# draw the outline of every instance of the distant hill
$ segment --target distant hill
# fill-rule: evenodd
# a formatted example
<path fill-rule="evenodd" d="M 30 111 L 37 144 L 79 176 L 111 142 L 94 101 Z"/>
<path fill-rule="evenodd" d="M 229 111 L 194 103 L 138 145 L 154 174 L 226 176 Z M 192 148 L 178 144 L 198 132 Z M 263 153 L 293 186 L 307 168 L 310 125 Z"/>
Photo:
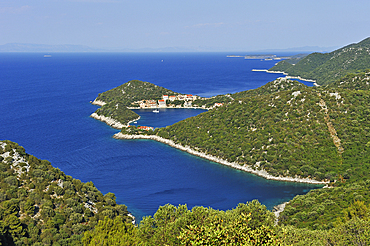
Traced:
<path fill-rule="evenodd" d="M 360 42 L 349 45 L 329 53 L 313 53 L 299 60 L 292 64 L 292 61 L 286 60 L 280 62 L 269 70 L 272 71 L 283 71 L 287 73 L 291 76 L 299 76 L 303 78 L 315 80 L 320 85 L 326 85 L 334 82 L 340 78 L 348 74 L 364 70 L 370 68 L 370 37 Z"/>

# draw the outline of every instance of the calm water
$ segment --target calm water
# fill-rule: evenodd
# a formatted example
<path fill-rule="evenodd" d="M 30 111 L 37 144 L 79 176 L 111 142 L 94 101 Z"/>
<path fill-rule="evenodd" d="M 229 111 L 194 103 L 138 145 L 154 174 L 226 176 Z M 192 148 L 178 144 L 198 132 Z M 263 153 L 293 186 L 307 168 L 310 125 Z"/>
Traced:
<path fill-rule="evenodd" d="M 98 108 L 90 103 L 100 93 L 133 79 L 148 81 L 178 92 L 209 96 L 256 88 L 281 75 L 256 72 L 251 72 L 253 68 L 261 69 L 273 67 L 274 61 L 245 60 L 241 58 L 227 58 L 225 53 L 169 54 L 66 54 L 56 53 L 50 58 L 44 58 L 42 54 L 0 53 L 0 139 L 9 139 L 25 147 L 27 152 L 41 159 L 46 159 L 66 173 L 85 182 L 92 181 L 103 193 L 112 192 L 117 195 L 117 202 L 126 204 L 133 213 L 140 218 L 145 215 L 151 215 L 162 205 L 169 203 L 177 205 L 187 203 L 189 208 L 197 205 L 208 206 L 218 209 L 232 209 L 239 203 L 257 199 L 269 208 L 277 204 L 288 200 L 297 194 L 303 194 L 313 187 L 308 185 L 270 181 L 189 155 L 171 147 L 149 140 L 115 140 L 111 136 L 118 131 L 88 116 Z M 160 114 L 138 111 L 142 118 L 138 124 L 162 127 L 202 112 L 202 110 L 161 110 Z"/>

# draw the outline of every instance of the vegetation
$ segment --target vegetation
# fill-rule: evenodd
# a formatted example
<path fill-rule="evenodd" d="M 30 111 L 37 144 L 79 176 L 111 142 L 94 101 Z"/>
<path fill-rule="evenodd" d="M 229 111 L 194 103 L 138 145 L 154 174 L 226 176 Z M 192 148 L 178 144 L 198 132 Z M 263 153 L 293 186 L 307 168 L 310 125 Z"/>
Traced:
<path fill-rule="evenodd" d="M 151 83 L 137 80 L 132 80 L 115 88 L 105 92 L 99 94 L 96 100 L 99 100 L 108 103 L 114 102 L 114 105 L 118 103 L 129 107 L 134 102 L 142 100 L 155 100 L 162 99 L 162 95 L 175 95 L 179 94 L 168 89 L 155 85 Z"/>
<path fill-rule="evenodd" d="M 96 114 L 111 118 L 123 124 L 127 124 L 127 123 L 136 119 L 140 116 L 136 114 L 136 113 L 126 107 L 136 106 L 132 104 L 141 100 L 154 100 L 161 99 L 163 94 L 170 95 L 177 95 L 178 93 L 172 91 L 162 87 L 155 85 L 151 83 L 137 80 L 132 80 L 122 85 L 108 91 L 99 94 L 95 100 L 107 103 L 95 111 Z"/>
<path fill-rule="evenodd" d="M 123 205 L 117 205 L 115 201 L 115 195 L 111 193 L 104 195 L 96 188 L 92 182 L 84 183 L 65 174 L 57 168 L 53 168 L 47 160 L 40 160 L 33 156 L 26 154 L 24 148 L 15 143 L 8 141 L 0 141 L 0 245 L 82 245 L 82 239 L 84 232 L 93 229 L 98 222 L 106 217 L 127 223 L 133 220 L 128 215 L 127 207 Z"/>
<path fill-rule="evenodd" d="M 96 110 L 95 113 L 99 115 L 99 116 L 104 115 L 105 117 L 109 117 L 114 119 L 124 124 L 137 119 L 139 118 L 139 115 L 133 111 L 129 109 L 121 103 L 113 101 L 109 103 Z"/>
<path fill-rule="evenodd" d="M 345 89 L 362 90 L 370 90 L 370 71 L 368 68 L 366 71 L 355 73 L 350 73 L 335 82 L 332 83 L 327 86 L 330 88 L 341 88 Z"/>
<path fill-rule="evenodd" d="M 293 225 L 299 228 L 306 228 L 323 230 L 337 227 L 350 220 L 356 217 L 368 220 L 370 215 L 369 211 L 370 201 L 370 194 L 369 190 L 370 186 L 370 180 L 352 183 L 341 183 L 335 187 L 328 189 L 320 189 L 312 190 L 305 195 L 297 196 L 287 204 L 285 209 L 280 216 L 280 223 L 284 225 Z"/>
<path fill-rule="evenodd" d="M 242 165 L 247 165 L 257 170 L 265 170 L 274 176 L 307 177 L 318 180 L 337 180 L 340 174 L 344 179 L 361 180 L 368 178 L 366 173 L 369 167 L 370 149 L 368 148 L 370 139 L 369 130 L 370 91 L 334 90 L 326 90 L 317 87 L 295 86 L 295 82 L 288 80 L 277 80 L 266 85 L 267 88 L 273 87 L 276 91 L 269 94 L 264 88 L 254 90 L 249 93 L 240 93 L 235 95 L 253 95 L 238 99 L 222 107 L 214 109 L 164 128 L 156 129 L 154 134 L 211 155 Z M 281 92 L 277 87 L 287 89 Z"/>
<path fill-rule="evenodd" d="M 99 223 L 93 231 L 86 232 L 83 239 L 84 245 L 257 245 L 356 245 L 370 245 L 370 223 L 368 210 L 361 210 L 362 214 L 357 212 L 357 206 L 364 207 L 361 203 L 351 206 L 348 210 L 352 216 L 328 230 L 312 230 L 305 228 L 298 228 L 290 225 L 286 226 L 273 225 L 274 215 L 255 200 L 246 204 L 240 204 L 234 209 L 226 211 L 219 211 L 211 208 L 195 207 L 191 210 L 187 209 L 186 205 L 173 206 L 168 204 L 159 208 L 153 217 L 144 217 L 138 227 L 122 223 L 117 217 L 115 220 L 107 218 Z"/>
<path fill-rule="evenodd" d="M 197 106 L 200 107 L 204 106 L 205 108 L 209 108 L 213 107 L 215 103 L 220 103 L 225 104 L 233 101 L 233 98 L 229 95 L 219 95 L 209 98 L 204 98 L 198 99 L 193 102 L 193 106 Z"/>
<path fill-rule="evenodd" d="M 370 52 L 370 37 L 358 43 L 352 44 L 332 52 L 323 54 L 321 53 L 313 53 L 299 60 L 296 64 L 292 64 L 287 60 L 281 61 L 269 71 L 283 71 L 287 73 L 291 76 L 300 76 L 303 78 L 316 80 L 319 85 L 327 85 L 336 81 L 349 73 L 352 73 L 369 69 L 370 59 L 369 50 Z"/>

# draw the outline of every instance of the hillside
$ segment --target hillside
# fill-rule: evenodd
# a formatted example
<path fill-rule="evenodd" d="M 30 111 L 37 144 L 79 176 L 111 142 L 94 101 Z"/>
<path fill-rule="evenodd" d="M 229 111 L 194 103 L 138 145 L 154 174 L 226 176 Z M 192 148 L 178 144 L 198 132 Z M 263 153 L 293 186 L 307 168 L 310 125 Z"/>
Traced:
<path fill-rule="evenodd" d="M 282 61 L 270 69 L 270 71 L 283 71 L 287 73 L 291 76 L 299 76 L 303 78 L 315 80 L 320 85 L 326 85 L 334 82 L 345 75 L 370 68 L 370 37 L 360 42 L 349 45 L 329 53 L 313 53 L 301 59 L 293 65 L 287 60 Z"/>
<path fill-rule="evenodd" d="M 110 218 L 117 218 L 123 222 L 131 222 L 126 206 L 116 204 L 114 194 L 110 193 L 104 195 L 96 188 L 92 182 L 84 183 L 65 174 L 45 160 L 40 160 L 33 156 L 25 153 L 25 149 L 17 144 L 9 141 L 0 141 L 0 245 L 82 245 L 82 238 L 85 231 L 92 230 L 98 222 L 106 216 Z"/>
<path fill-rule="evenodd" d="M 222 106 L 164 128 L 156 129 L 152 132 L 138 131 L 133 127 L 121 130 L 123 134 L 154 135 L 170 140 L 175 143 L 215 157 L 260 171 L 266 171 L 275 177 L 292 177 L 307 178 L 323 181 L 331 181 L 329 185 L 330 189 L 322 189 L 314 190 L 303 196 L 298 196 L 287 204 L 279 223 L 294 231 L 291 241 L 296 236 L 306 239 L 310 237 L 318 239 L 314 245 L 321 245 L 320 241 L 327 240 L 328 230 L 341 227 L 354 218 L 369 218 L 370 193 L 369 189 L 370 147 L 370 91 L 365 89 L 367 85 L 368 72 L 354 75 L 349 75 L 339 80 L 338 84 L 345 85 L 347 89 L 335 87 L 335 83 L 325 87 L 308 87 L 298 82 L 280 78 L 254 90 L 237 93 L 230 96 L 235 99 Z M 357 224 L 353 222 L 349 226 L 364 227 L 368 228 L 369 224 Z M 322 231 L 307 231 L 308 228 Z M 306 228 L 301 230 L 295 228 Z"/>
<path fill-rule="evenodd" d="M 370 140 L 370 136 L 368 132 L 370 125 L 368 118 L 370 95 L 370 91 L 355 91 L 339 89 L 326 90 L 302 86 L 294 87 L 294 82 L 287 80 L 278 80 L 266 86 L 277 85 L 285 85 L 286 90 L 263 94 L 263 88 L 255 95 L 238 99 L 222 107 L 214 109 L 164 128 L 157 129 L 154 133 L 159 136 L 173 141 L 184 146 L 190 146 L 198 151 L 259 170 L 264 170 L 275 176 L 308 177 L 318 180 L 336 180 L 340 174 L 347 179 L 361 180 L 369 165 L 369 150 L 366 146 Z"/>
<path fill-rule="evenodd" d="M 180 107 L 185 108 L 194 107 L 206 109 L 215 107 L 215 104 L 224 104 L 232 101 L 234 99 L 229 95 L 220 95 L 209 98 L 202 98 L 195 95 L 181 94 L 159 86 L 150 83 L 137 80 L 132 80 L 108 91 L 99 94 L 97 98 L 91 103 L 102 107 L 94 112 L 91 117 L 102 121 L 115 128 L 120 129 L 127 126 L 132 121 L 137 120 L 140 116 L 128 108 L 152 108 L 165 107 L 176 108 Z M 164 105 L 159 105 L 160 99 Z M 161 100 L 166 95 L 166 100 Z"/>
<path fill-rule="evenodd" d="M 160 207 L 153 216 L 144 217 L 138 226 L 134 226 L 125 206 L 116 204 L 114 194 L 110 193 L 103 196 L 94 186 L 92 182 L 84 183 L 65 174 L 58 169 L 52 167 L 48 161 L 40 160 L 33 156 L 26 154 L 24 148 L 10 141 L 0 141 L 0 245 L 7 245 L 293 245 L 328 245 L 368 245 L 369 241 L 370 226 L 369 217 L 369 206 L 359 200 L 368 200 L 368 181 L 350 186 L 314 191 L 310 192 L 307 199 L 303 196 L 296 197 L 281 217 L 281 221 L 289 226 L 275 225 L 275 215 L 256 200 L 242 204 L 231 210 L 223 211 L 198 206 L 189 210 L 186 205 L 173 206 L 169 204 Z M 330 214 L 329 207 L 339 201 L 344 206 L 343 215 L 336 222 L 336 227 L 326 230 L 300 229 L 290 224 L 300 225 L 296 222 L 303 218 L 318 218 L 321 213 Z M 336 200 L 328 200 L 339 192 L 344 192 L 344 196 L 339 194 Z M 307 213 L 303 211 L 312 208 L 313 212 Z M 350 200 L 355 198 L 356 202 L 350 205 Z M 324 195 L 326 191 L 333 195 Z"/>
<path fill-rule="evenodd" d="M 328 88 L 340 88 L 358 90 L 370 90 L 370 70 L 366 70 L 366 71 L 358 73 L 351 73 L 328 85 Z"/>

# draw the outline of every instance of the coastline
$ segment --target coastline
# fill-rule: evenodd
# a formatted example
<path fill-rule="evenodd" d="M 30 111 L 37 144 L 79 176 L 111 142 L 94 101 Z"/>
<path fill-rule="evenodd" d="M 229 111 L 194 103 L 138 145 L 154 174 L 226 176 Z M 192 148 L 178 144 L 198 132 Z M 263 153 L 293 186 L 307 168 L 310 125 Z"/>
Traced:
<path fill-rule="evenodd" d="M 286 206 L 289 202 L 285 202 L 276 206 L 274 206 L 273 211 L 274 214 L 276 219 L 275 222 L 275 224 L 277 224 L 279 220 L 280 212 L 281 214 L 284 210 Z"/>
<path fill-rule="evenodd" d="M 290 182 L 304 183 L 315 184 L 326 184 L 330 182 L 318 181 L 307 178 L 280 177 L 273 176 L 263 170 L 255 170 L 250 167 L 246 166 L 241 166 L 237 163 L 233 162 L 233 163 L 217 157 L 200 152 L 193 149 L 188 146 L 182 146 L 181 144 L 177 144 L 171 140 L 166 139 L 155 135 L 128 135 L 121 132 L 114 134 L 113 138 L 118 139 L 148 139 L 157 141 L 186 152 L 193 155 L 227 166 L 254 174 L 269 180 L 283 181 Z"/>
<path fill-rule="evenodd" d="M 276 73 L 280 73 L 286 76 L 285 78 L 290 79 L 297 79 L 308 82 L 312 82 L 314 85 L 315 86 L 321 86 L 316 83 L 316 80 L 306 79 L 303 78 L 299 76 L 289 76 L 288 73 L 287 73 L 283 71 L 272 71 L 265 69 L 252 69 L 252 71 L 259 72 Z"/>
<path fill-rule="evenodd" d="M 137 118 L 128 122 L 126 125 L 110 117 L 107 117 L 103 115 L 99 115 L 95 112 L 90 115 L 90 117 L 91 117 L 98 120 L 103 122 L 112 127 L 119 130 L 123 128 L 124 127 L 128 127 L 130 123 L 131 123 L 140 119 L 140 116 Z"/>

